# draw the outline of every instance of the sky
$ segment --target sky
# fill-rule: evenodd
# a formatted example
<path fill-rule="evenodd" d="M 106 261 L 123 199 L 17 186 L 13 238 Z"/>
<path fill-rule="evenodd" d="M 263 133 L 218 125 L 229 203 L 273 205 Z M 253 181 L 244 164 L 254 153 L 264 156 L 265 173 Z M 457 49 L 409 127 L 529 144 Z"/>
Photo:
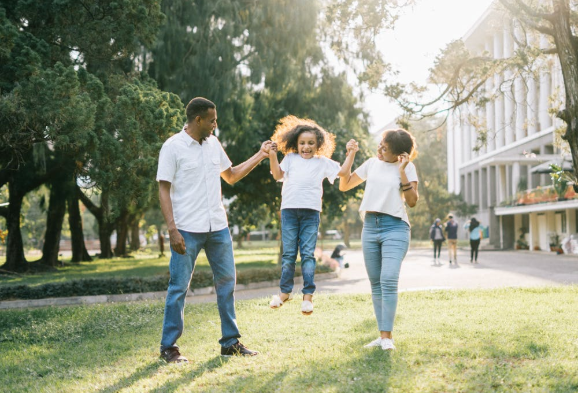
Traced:
<path fill-rule="evenodd" d="M 399 79 L 404 83 L 414 81 L 421 84 L 425 83 L 428 76 L 428 71 L 431 67 L 437 54 L 450 42 L 463 37 L 490 5 L 493 0 L 417 0 L 417 4 L 413 8 L 408 8 L 397 22 L 394 30 L 382 34 L 377 41 L 386 61 L 392 64 L 394 69 L 400 71 Z M 378 131 L 402 113 L 395 105 L 381 94 L 377 93 L 372 93 L 367 95 L 363 108 L 370 114 L 371 127 L 369 132 L 373 133 Z"/>

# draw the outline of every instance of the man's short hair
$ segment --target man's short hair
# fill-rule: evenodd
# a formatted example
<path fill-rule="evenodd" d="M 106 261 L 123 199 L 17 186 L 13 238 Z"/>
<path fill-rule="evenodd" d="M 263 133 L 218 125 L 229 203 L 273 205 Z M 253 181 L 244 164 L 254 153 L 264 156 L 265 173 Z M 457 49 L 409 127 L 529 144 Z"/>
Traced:
<path fill-rule="evenodd" d="M 216 105 L 211 101 L 205 98 L 201 97 L 196 97 L 191 100 L 188 104 L 186 108 L 186 114 L 188 122 L 192 122 L 197 116 L 201 116 L 201 117 L 205 116 L 209 109 L 215 109 Z"/>

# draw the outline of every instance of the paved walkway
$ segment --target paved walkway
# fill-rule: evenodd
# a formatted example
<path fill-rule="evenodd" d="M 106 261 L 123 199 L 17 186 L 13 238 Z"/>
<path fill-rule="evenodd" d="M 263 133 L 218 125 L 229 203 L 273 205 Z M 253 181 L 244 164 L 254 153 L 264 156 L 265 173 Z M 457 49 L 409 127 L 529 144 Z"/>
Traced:
<path fill-rule="evenodd" d="M 447 250 L 442 250 L 440 262 L 434 262 L 431 249 L 413 249 L 408 252 L 402 266 L 399 285 L 399 291 L 439 289 L 455 289 L 540 286 L 553 285 L 569 285 L 578 283 L 578 261 L 577 256 L 566 255 L 544 252 L 514 251 L 487 251 L 479 252 L 479 264 L 469 263 L 470 251 L 461 249 L 458 253 L 458 265 L 448 263 Z M 346 251 L 345 261 L 350 263 L 350 268 L 342 271 L 339 278 L 317 282 L 317 293 L 370 293 L 370 287 L 365 268 L 361 251 Z M 247 299 L 269 297 L 279 291 L 277 287 L 272 287 L 236 292 L 236 299 Z M 210 302 L 215 301 L 215 295 L 188 297 L 187 302 L 191 303 Z"/>
<path fill-rule="evenodd" d="M 440 289 L 454 289 L 543 286 L 552 285 L 578 285 L 578 257 L 545 252 L 513 251 L 484 251 L 479 253 L 479 264 L 469 264 L 469 251 L 460 249 L 458 253 L 459 265 L 449 265 L 446 250 L 441 253 L 441 260 L 434 262 L 431 249 L 413 249 L 408 252 L 402 266 L 399 287 L 399 291 L 406 291 Z M 341 270 L 339 278 L 332 278 L 317 282 L 317 293 L 370 293 L 370 287 L 364 265 L 362 252 L 347 250 L 345 260 L 350 264 L 350 268 Z M 145 294 L 110 295 L 69 298 L 58 298 L 0 302 L 0 309 L 54 305 L 90 304 L 95 303 L 148 300 L 164 298 L 166 292 L 154 292 Z M 265 283 L 257 283 L 246 286 L 239 285 L 236 294 L 236 300 L 260 298 L 268 298 L 279 291 L 275 282 L 270 282 L 269 286 Z M 187 303 L 201 303 L 216 302 L 215 294 L 203 294 L 211 289 L 207 288 L 186 298 Z M 300 285 L 296 284 L 295 290 L 299 290 Z M 333 276 L 327 273 L 325 278 Z"/>

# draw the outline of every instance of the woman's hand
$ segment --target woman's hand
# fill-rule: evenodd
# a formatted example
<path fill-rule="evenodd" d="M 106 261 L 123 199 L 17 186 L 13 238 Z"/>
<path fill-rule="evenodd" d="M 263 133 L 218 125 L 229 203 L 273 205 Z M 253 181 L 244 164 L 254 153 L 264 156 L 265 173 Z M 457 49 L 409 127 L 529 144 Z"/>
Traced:
<path fill-rule="evenodd" d="M 346 148 L 347 149 L 346 156 L 348 156 L 351 152 L 355 153 L 360 150 L 359 149 L 358 142 L 353 139 L 349 139 L 351 140 L 347 143 Z"/>
<path fill-rule="evenodd" d="M 399 168 L 399 169 L 402 173 L 410 161 L 410 157 L 408 153 L 403 153 L 398 156 Z"/>

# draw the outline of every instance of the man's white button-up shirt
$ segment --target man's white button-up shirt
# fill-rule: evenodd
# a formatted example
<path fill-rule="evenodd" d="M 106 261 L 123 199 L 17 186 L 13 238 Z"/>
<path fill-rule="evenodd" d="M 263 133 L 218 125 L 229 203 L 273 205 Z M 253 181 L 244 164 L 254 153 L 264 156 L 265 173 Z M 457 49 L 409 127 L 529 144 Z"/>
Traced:
<path fill-rule="evenodd" d="M 226 213 L 222 201 L 220 173 L 229 168 L 232 164 L 217 138 L 212 135 L 200 144 L 183 130 L 181 132 L 171 137 L 164 143 L 160 152 L 157 176 L 157 181 L 166 181 L 171 183 L 171 189 L 170 193 L 174 218 L 177 228 L 184 231 L 198 233 L 220 231 L 228 226 Z"/>

